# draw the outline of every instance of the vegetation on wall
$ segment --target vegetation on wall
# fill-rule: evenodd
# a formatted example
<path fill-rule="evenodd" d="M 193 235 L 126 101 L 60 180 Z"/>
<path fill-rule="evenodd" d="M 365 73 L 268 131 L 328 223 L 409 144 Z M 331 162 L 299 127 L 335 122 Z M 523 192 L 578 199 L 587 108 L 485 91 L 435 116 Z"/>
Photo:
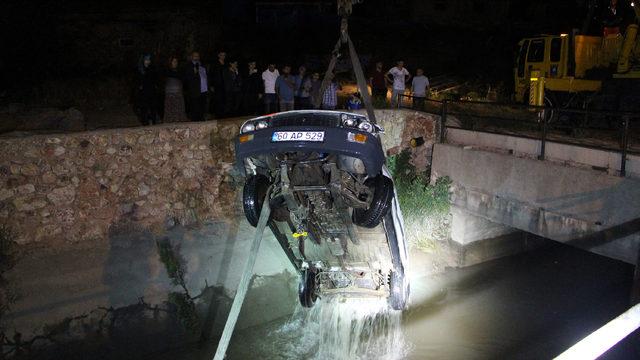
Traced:
<path fill-rule="evenodd" d="M 176 307 L 177 314 L 186 329 L 195 332 L 199 330 L 200 326 L 200 320 L 196 312 L 195 299 L 190 294 L 185 281 L 186 270 L 176 250 L 167 238 L 156 241 L 157 248 L 161 261 L 164 265 L 168 275 L 173 285 L 181 288 L 181 291 L 174 292 L 170 292 L 168 298 L 168 302 Z"/>
<path fill-rule="evenodd" d="M 425 172 L 417 172 L 415 168 L 410 162 L 410 151 L 406 150 L 397 155 L 387 158 L 387 165 L 393 176 L 400 207 L 403 214 L 406 231 L 410 244 L 423 251 L 430 252 L 435 251 L 437 242 L 447 240 L 450 235 L 450 214 L 449 191 L 451 183 L 450 179 L 446 177 L 438 178 L 433 186 L 429 184 L 429 174 Z"/>

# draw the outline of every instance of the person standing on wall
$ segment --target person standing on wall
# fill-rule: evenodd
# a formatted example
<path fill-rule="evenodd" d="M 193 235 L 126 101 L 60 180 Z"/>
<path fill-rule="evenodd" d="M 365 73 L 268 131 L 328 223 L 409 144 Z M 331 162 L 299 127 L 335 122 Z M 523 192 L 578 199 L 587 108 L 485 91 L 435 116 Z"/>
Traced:
<path fill-rule="evenodd" d="M 260 75 L 258 72 L 255 61 L 249 61 L 247 71 L 244 75 L 243 88 L 243 103 L 242 107 L 243 109 L 242 113 L 246 115 L 258 115 L 258 101 L 262 98 L 264 91 L 264 85 Z"/>
<path fill-rule="evenodd" d="M 239 115 L 240 108 L 242 100 L 242 79 L 238 67 L 238 62 L 234 60 L 229 62 L 229 66 L 225 71 L 223 75 L 224 88 L 225 92 L 224 98 L 225 100 L 225 116 L 235 116 Z"/>
<path fill-rule="evenodd" d="M 275 86 L 276 93 L 278 97 L 281 112 L 294 110 L 295 81 L 295 77 L 290 73 L 292 68 L 288 65 L 285 65 L 282 69 L 282 74 L 277 78 Z"/>
<path fill-rule="evenodd" d="M 404 62 L 401 60 L 397 61 L 397 65 L 389 70 L 386 75 L 389 81 L 393 82 L 393 89 L 392 93 L 391 104 L 394 109 L 396 107 L 402 102 L 401 95 L 404 95 L 406 83 L 410 80 L 411 76 L 407 69 L 404 66 Z"/>
<path fill-rule="evenodd" d="M 157 119 L 158 76 L 154 68 L 153 68 L 150 54 L 144 54 L 139 61 L 136 80 L 137 88 L 137 97 L 136 106 L 138 115 L 142 125 L 152 125 L 156 123 Z"/>
<path fill-rule="evenodd" d="M 337 93 L 340 88 L 335 78 L 335 74 L 331 75 L 331 79 L 329 84 L 325 90 L 322 100 L 322 110 L 336 110 L 338 101 Z"/>
<path fill-rule="evenodd" d="M 189 117 L 191 121 L 204 121 L 204 115 L 207 108 L 208 86 L 208 81 L 206 68 L 201 64 L 199 52 L 195 51 L 191 55 L 191 59 L 185 68 L 183 80 L 186 91 L 186 98 L 189 111 Z"/>
<path fill-rule="evenodd" d="M 374 105 L 378 107 L 383 107 L 386 105 L 386 101 L 388 90 L 388 80 L 383 70 L 383 62 L 377 62 L 374 71 L 371 72 L 369 80 L 369 84 L 371 88 L 373 100 Z"/>
<path fill-rule="evenodd" d="M 211 81 L 213 88 L 213 102 L 214 108 L 213 110 L 216 118 L 219 119 L 225 117 L 225 107 L 226 103 L 225 96 L 226 95 L 224 79 L 224 75 L 227 70 L 226 61 L 226 52 L 221 50 L 217 54 L 217 59 L 211 69 Z"/>
<path fill-rule="evenodd" d="M 184 121 L 186 116 L 182 81 L 180 72 L 179 71 L 179 62 L 177 57 L 173 56 L 169 59 L 168 68 L 165 75 L 165 92 L 164 111 L 163 122 L 167 123 L 170 122 L 177 122 Z"/>
<path fill-rule="evenodd" d="M 295 77 L 295 96 L 294 101 L 296 110 L 308 109 L 308 102 L 309 98 L 308 91 L 306 94 L 303 87 L 306 79 L 307 79 L 306 74 L 306 66 L 300 66 L 298 73 Z"/>
<path fill-rule="evenodd" d="M 270 63 L 267 68 L 262 74 L 262 78 L 264 86 L 264 96 L 265 114 L 269 114 L 273 113 L 277 111 L 277 97 L 275 88 L 277 79 L 279 78 L 279 72 L 276 68 L 275 63 Z"/>
<path fill-rule="evenodd" d="M 311 100 L 310 108 L 317 109 L 321 104 L 322 96 L 320 93 L 322 82 L 320 79 L 320 75 L 318 72 L 314 72 L 309 80 L 308 86 L 310 87 L 309 94 L 310 92 L 310 102 Z M 319 104 L 317 108 L 315 104 Z"/>
<path fill-rule="evenodd" d="M 411 90 L 413 98 L 413 109 L 418 110 L 424 110 L 425 98 L 427 98 L 430 91 L 430 87 L 429 80 L 424 74 L 423 69 L 419 68 L 416 71 L 416 76 L 413 78 L 412 83 Z"/>

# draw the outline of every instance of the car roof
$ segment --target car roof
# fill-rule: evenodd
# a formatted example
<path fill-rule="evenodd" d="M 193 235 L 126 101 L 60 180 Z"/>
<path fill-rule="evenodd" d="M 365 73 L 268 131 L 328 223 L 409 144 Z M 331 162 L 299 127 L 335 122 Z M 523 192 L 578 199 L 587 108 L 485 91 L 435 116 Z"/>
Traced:
<path fill-rule="evenodd" d="M 313 115 L 322 116 L 334 116 L 339 117 L 344 114 L 350 117 L 355 117 L 367 119 L 365 115 L 354 113 L 341 111 L 323 110 L 295 110 L 293 111 L 282 112 L 265 115 L 258 117 L 250 119 L 251 120 L 255 120 L 267 118 L 275 119 L 288 117 L 305 116 Z"/>

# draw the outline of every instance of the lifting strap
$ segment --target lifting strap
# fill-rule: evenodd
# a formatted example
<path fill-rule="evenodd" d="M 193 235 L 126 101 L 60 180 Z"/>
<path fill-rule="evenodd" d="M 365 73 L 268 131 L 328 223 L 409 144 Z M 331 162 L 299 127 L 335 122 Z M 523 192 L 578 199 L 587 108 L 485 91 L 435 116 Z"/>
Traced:
<path fill-rule="evenodd" d="M 334 76 L 334 71 L 337 60 L 340 56 L 340 50 L 343 44 L 348 44 L 349 55 L 356 78 L 358 89 L 364 103 L 369 121 L 375 124 L 376 120 L 366 80 L 355 47 L 348 34 L 348 26 L 347 15 L 351 12 L 349 11 L 342 17 L 341 24 L 341 34 L 332 52 L 332 56 L 320 88 L 320 96 L 314 100 L 314 106 L 319 109 L 326 90 Z"/>
<path fill-rule="evenodd" d="M 232 306 L 215 354 L 214 360 L 223 360 L 232 336 L 242 305 L 247 293 L 262 238 L 269 219 L 271 210 L 269 204 L 269 199 L 272 187 L 269 187 L 265 197 L 254 237 L 247 262 L 235 295 Z"/>

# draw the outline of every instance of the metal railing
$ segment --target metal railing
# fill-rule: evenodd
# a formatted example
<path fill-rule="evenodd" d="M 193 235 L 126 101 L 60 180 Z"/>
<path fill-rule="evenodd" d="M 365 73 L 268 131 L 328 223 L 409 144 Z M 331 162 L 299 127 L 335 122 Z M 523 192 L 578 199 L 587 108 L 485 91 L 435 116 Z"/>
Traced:
<path fill-rule="evenodd" d="M 612 151 L 621 153 L 620 176 L 626 176 L 626 164 L 628 154 L 640 154 L 640 112 L 630 112 L 566 108 L 542 106 L 532 106 L 524 104 L 503 103 L 461 100 L 439 100 L 427 98 L 418 98 L 408 95 L 400 95 L 397 104 L 397 108 L 409 108 L 441 116 L 442 120 L 440 139 L 445 142 L 447 128 L 455 128 L 540 140 L 540 152 L 537 159 L 544 160 L 546 156 L 546 141 L 570 145 L 575 145 L 600 150 Z"/>

